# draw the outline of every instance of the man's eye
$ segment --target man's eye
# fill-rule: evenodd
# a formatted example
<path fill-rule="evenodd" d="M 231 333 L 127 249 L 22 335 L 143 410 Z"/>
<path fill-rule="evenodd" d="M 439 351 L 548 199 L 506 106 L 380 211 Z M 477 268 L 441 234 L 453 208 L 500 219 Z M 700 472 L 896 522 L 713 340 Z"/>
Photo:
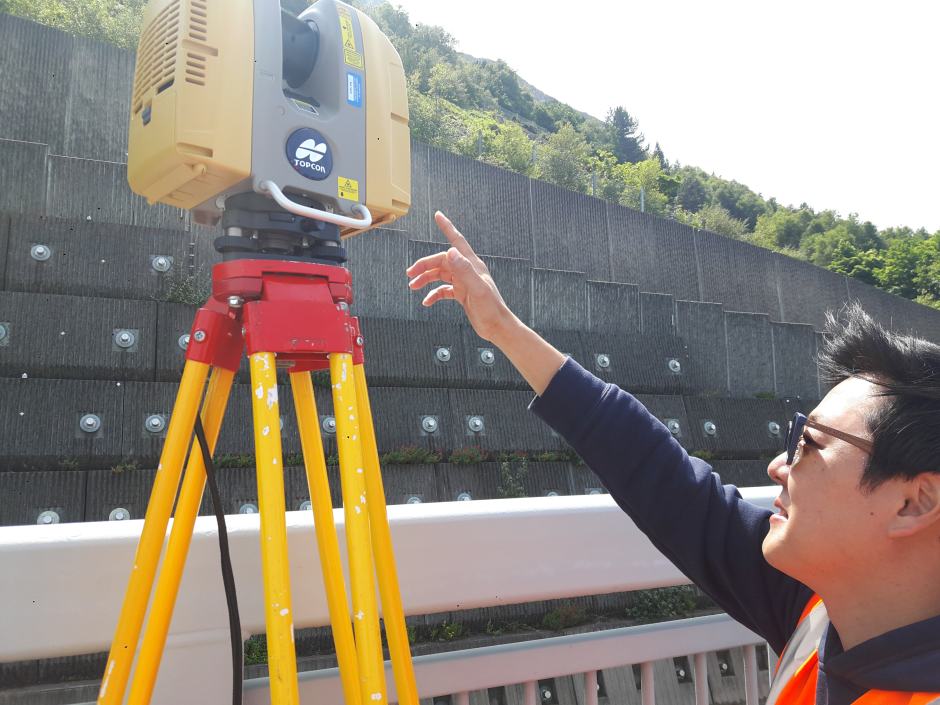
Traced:
<path fill-rule="evenodd" d="M 807 445 L 813 447 L 818 447 L 818 445 L 808 433 L 804 433 L 802 437 L 803 442 Z"/>

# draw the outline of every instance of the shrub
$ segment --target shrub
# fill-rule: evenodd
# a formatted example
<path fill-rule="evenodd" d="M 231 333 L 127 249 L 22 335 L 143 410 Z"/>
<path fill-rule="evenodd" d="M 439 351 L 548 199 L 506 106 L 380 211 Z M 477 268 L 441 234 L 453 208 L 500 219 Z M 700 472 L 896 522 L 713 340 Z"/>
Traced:
<path fill-rule="evenodd" d="M 385 453 L 382 457 L 382 465 L 431 464 L 441 462 L 442 455 L 439 451 L 435 451 L 415 446 L 405 446 Z"/>
<path fill-rule="evenodd" d="M 456 464 L 476 464 L 488 461 L 488 454 L 484 451 L 475 447 L 470 447 L 453 451 L 448 458 L 448 462 Z"/>
<path fill-rule="evenodd" d="M 582 624 L 589 620 L 585 611 L 581 608 L 574 605 L 561 605 L 544 615 L 542 622 L 543 628 L 557 631 Z"/>
<path fill-rule="evenodd" d="M 636 592 L 632 597 L 631 604 L 626 610 L 626 615 L 630 618 L 645 622 L 661 621 L 684 618 L 690 615 L 696 607 L 695 590 L 690 586 L 676 586 Z"/>

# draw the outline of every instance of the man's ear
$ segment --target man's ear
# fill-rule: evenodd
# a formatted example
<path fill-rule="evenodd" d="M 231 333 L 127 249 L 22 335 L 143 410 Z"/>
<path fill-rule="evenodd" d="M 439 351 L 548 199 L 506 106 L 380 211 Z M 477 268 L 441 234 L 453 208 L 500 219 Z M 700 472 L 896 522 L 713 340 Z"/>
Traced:
<path fill-rule="evenodd" d="M 888 527 L 890 538 L 900 538 L 912 536 L 933 526 L 940 526 L 940 473 L 932 472 L 924 472 L 901 484 L 899 495 L 903 502 Z"/>

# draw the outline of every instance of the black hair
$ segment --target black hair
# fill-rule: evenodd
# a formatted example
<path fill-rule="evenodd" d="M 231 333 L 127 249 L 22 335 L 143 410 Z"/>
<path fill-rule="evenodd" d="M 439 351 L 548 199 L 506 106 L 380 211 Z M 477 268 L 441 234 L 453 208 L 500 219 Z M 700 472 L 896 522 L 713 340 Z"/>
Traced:
<path fill-rule="evenodd" d="M 940 346 L 922 339 L 889 331 L 870 317 L 857 302 L 848 305 L 837 314 L 827 313 L 825 342 L 818 356 L 820 370 L 830 383 L 835 384 L 853 376 L 863 378 L 882 388 L 875 394 L 885 399 L 868 415 L 867 422 L 873 441 L 873 451 L 860 483 L 863 489 L 872 490 L 887 480 L 895 478 L 910 479 L 925 471 L 940 472 Z"/>

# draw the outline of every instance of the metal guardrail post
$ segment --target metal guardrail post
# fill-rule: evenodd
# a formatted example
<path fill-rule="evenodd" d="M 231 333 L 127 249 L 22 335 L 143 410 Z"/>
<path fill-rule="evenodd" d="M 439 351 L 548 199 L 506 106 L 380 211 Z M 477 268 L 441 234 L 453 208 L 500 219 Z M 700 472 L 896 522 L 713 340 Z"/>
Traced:
<path fill-rule="evenodd" d="M 641 664 L 641 687 L 642 705 L 655 705 L 655 683 L 653 662 L 645 662 Z"/>
<path fill-rule="evenodd" d="M 698 653 L 694 655 L 694 662 L 693 666 L 694 676 L 695 700 L 696 705 L 708 705 L 709 697 L 707 671 L 707 662 L 705 653 Z"/>
<path fill-rule="evenodd" d="M 591 671 L 584 674 L 584 679 L 585 705 L 598 705 L 598 677 L 596 671 Z"/>
<path fill-rule="evenodd" d="M 745 701 L 746 705 L 758 705 L 759 698 L 758 673 L 756 650 L 756 645 L 744 645 L 744 652 L 745 688 Z"/>

